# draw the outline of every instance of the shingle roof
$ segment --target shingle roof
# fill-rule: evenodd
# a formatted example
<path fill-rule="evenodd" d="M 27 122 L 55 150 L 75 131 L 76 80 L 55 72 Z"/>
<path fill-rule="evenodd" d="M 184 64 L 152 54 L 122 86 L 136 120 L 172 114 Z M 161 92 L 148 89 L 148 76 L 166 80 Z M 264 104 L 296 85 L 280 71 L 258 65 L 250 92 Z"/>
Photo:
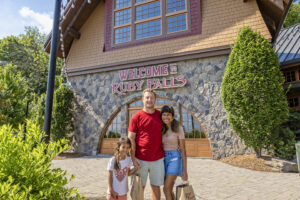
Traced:
<path fill-rule="evenodd" d="M 279 56 L 279 60 L 281 67 L 282 65 L 293 64 L 299 62 L 300 64 L 300 23 L 297 24 L 292 26 L 281 30 L 276 40 L 274 47 L 275 51 L 278 55 Z"/>

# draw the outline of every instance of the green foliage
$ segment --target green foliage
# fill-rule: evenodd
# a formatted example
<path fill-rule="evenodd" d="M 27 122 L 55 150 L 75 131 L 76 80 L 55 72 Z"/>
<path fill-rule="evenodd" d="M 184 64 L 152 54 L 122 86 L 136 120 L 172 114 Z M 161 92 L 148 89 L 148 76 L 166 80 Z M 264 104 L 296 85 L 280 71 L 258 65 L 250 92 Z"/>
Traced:
<path fill-rule="evenodd" d="M 274 52 L 269 42 L 259 34 L 254 32 L 249 27 L 243 27 L 240 31 L 229 58 L 226 69 L 221 88 L 221 95 L 224 107 L 227 113 L 228 121 L 233 129 L 244 141 L 247 146 L 254 148 L 259 157 L 263 148 L 269 149 L 273 141 L 272 131 L 285 121 L 288 116 L 288 106 L 284 91 L 282 86 L 284 82 L 284 78 L 281 72 L 277 55 Z"/>
<path fill-rule="evenodd" d="M 73 119 L 73 115 L 72 108 L 74 96 L 73 91 L 68 87 L 60 85 L 60 86 L 55 92 L 54 104 L 53 109 L 53 116 L 52 131 L 51 138 L 54 140 L 58 140 L 64 137 L 68 137 L 74 130 Z"/>
<path fill-rule="evenodd" d="M 295 142 L 296 144 L 295 136 L 294 132 L 288 127 L 287 127 L 282 126 L 275 131 L 274 131 L 276 135 L 274 139 L 275 139 L 276 142 L 274 144 L 274 151 L 273 153 L 275 157 L 279 157 L 279 158 L 291 160 L 295 154 L 296 153 L 295 148 Z"/>
<path fill-rule="evenodd" d="M 298 23 L 300 23 L 300 1 L 298 0 L 298 2 L 297 4 L 297 0 L 294 0 L 292 5 L 291 6 L 289 11 L 284 22 L 283 27 L 286 28 L 290 26 L 294 25 Z"/>
<path fill-rule="evenodd" d="M 274 151 L 274 156 L 285 159 L 291 160 L 296 153 L 295 148 L 295 142 L 296 144 L 295 136 L 299 134 L 300 134 L 300 112 L 295 110 L 290 110 L 288 121 L 281 125 L 278 129 L 274 131 L 275 138 L 274 147 L 273 145 Z"/>
<path fill-rule="evenodd" d="M 67 140 L 64 139 L 47 144 L 41 140 L 45 135 L 40 130 L 40 128 L 31 122 L 27 122 L 27 132 L 20 128 L 18 129 L 14 129 L 10 126 L 4 125 L 0 128 L 0 188 L 0 199 L 22 200 L 27 199 L 37 200 L 60 199 L 82 199 L 75 188 L 67 188 L 66 185 L 70 180 L 74 178 L 72 175 L 71 179 L 66 179 L 66 171 L 59 169 L 51 169 L 51 162 L 53 158 L 63 151 L 68 148 Z"/>
<path fill-rule="evenodd" d="M 104 138 L 120 138 L 121 136 L 119 133 L 111 131 L 108 131 L 110 132 L 106 135 L 104 135 Z"/>
<path fill-rule="evenodd" d="M 29 105 L 29 113 L 28 118 L 35 122 L 41 127 L 43 127 L 45 110 L 45 95 L 47 86 L 49 59 L 49 54 L 43 51 L 43 44 L 46 38 L 46 36 L 40 33 L 37 28 L 31 27 L 25 27 L 25 33 L 18 36 L 10 36 L 0 40 L 0 68 L 5 67 L 5 71 L 9 71 L 9 79 L 2 80 L 0 88 L 1 92 L 0 107 L 1 111 L 0 120 L 0 124 L 11 124 L 15 126 L 20 123 L 24 122 L 25 118 L 27 117 L 25 113 L 27 102 Z M 55 81 L 56 90 L 57 102 L 54 101 L 52 119 L 52 132 L 54 133 L 52 139 L 59 139 L 73 131 L 71 109 L 73 94 L 70 89 L 64 87 L 60 87 L 61 83 L 64 78 L 61 74 L 61 69 L 64 62 L 58 57 L 56 65 L 56 74 Z M 1 72 L 1 78 L 4 79 L 6 75 Z M 3 81 L 10 82 L 3 86 Z M 11 88 L 3 88 L 7 86 Z"/>
<path fill-rule="evenodd" d="M 18 36 L 12 36 L 6 37 L 0 40 L 0 65 L 4 66 L 10 63 L 15 66 L 15 72 L 20 72 L 25 81 L 29 89 L 28 94 L 29 98 L 32 93 L 39 95 L 46 92 L 49 61 L 49 54 L 43 51 L 43 44 L 46 38 L 46 36 L 40 33 L 37 28 L 33 27 L 25 27 L 25 33 Z M 56 86 L 61 78 L 61 69 L 63 63 L 61 59 L 58 59 L 57 63 L 56 74 Z"/>
<path fill-rule="evenodd" d="M 204 132 L 201 132 L 197 130 L 192 131 L 187 133 L 185 133 L 185 138 L 206 138 L 206 136 Z"/>
<path fill-rule="evenodd" d="M 15 127 L 17 127 L 19 123 L 23 123 L 25 121 L 26 103 L 25 97 L 27 89 L 24 79 L 20 75 L 20 73 L 15 73 L 12 69 L 15 67 L 10 64 L 5 67 L 0 67 L 0 125 L 6 124 L 8 123 Z"/>
<path fill-rule="evenodd" d="M 44 122 L 45 108 L 46 100 L 46 96 L 45 94 L 41 94 L 40 96 L 35 95 L 33 98 L 33 100 L 30 104 L 30 114 L 29 116 L 30 120 L 37 124 L 39 127 L 43 127 Z"/>

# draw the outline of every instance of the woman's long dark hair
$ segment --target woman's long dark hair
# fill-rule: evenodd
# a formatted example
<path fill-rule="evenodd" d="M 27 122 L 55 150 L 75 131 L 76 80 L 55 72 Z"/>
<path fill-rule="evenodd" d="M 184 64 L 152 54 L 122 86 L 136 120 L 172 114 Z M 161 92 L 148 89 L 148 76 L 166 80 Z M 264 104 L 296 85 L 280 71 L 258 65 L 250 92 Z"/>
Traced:
<path fill-rule="evenodd" d="M 160 113 L 160 117 L 162 118 L 162 114 L 165 113 L 171 113 L 173 117 L 173 121 L 171 123 L 171 130 L 176 133 L 178 132 L 179 125 L 180 125 L 179 121 L 174 118 L 174 108 L 171 106 L 170 106 L 167 105 L 163 106 Z M 164 123 L 163 122 L 162 133 L 163 134 L 165 134 L 168 130 L 168 126 Z"/>
<path fill-rule="evenodd" d="M 120 170 L 120 154 L 119 150 L 121 145 L 124 144 L 129 144 L 129 145 L 131 149 L 131 142 L 129 138 L 125 137 L 121 137 L 118 142 L 117 145 L 116 149 L 115 150 L 114 156 L 115 158 L 114 169 L 116 170 Z"/>

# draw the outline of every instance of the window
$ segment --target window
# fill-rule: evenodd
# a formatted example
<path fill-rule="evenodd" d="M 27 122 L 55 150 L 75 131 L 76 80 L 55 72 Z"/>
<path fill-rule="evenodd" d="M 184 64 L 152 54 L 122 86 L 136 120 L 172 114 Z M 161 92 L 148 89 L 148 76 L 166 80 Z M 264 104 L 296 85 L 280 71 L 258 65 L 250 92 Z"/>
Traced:
<path fill-rule="evenodd" d="M 176 110 L 175 113 L 175 118 L 177 119 L 179 118 L 184 130 L 185 136 L 185 138 L 196 139 L 194 138 L 203 139 L 207 138 L 207 137 L 199 122 L 191 113 L 191 112 L 186 109 L 182 106 L 181 107 L 181 112 L 179 113 L 178 114 Z M 139 100 L 129 104 L 129 117 L 131 118 L 134 114 L 140 110 L 143 105 L 142 100 Z M 169 100 L 157 98 L 155 104 L 155 108 L 159 110 L 165 105 L 171 105 L 174 103 L 170 101 Z M 131 111 L 135 110 L 134 111 L 134 112 Z"/>
<path fill-rule="evenodd" d="M 113 120 L 109 126 L 105 135 L 104 134 L 104 138 L 120 138 L 121 134 L 121 112 L 120 112 L 116 115 L 118 116 L 115 116 Z"/>
<path fill-rule="evenodd" d="M 182 31 L 188 31 L 188 20 L 187 2 L 188 0 L 114 0 L 114 9 L 113 14 L 114 18 L 113 25 L 113 32 L 114 44 L 118 44 L 131 41 L 135 41 L 147 38 L 156 37 L 163 37 L 167 35 Z"/>
<path fill-rule="evenodd" d="M 285 82 L 292 82 L 296 81 L 296 78 L 295 71 L 292 71 L 288 72 L 284 72 L 285 80 Z"/>
<path fill-rule="evenodd" d="M 118 9 L 123 7 L 130 6 L 131 2 L 131 0 L 116 0 L 115 3 L 115 8 Z"/>
<path fill-rule="evenodd" d="M 299 105 L 299 103 L 298 98 L 290 98 L 288 99 L 289 105 L 289 107 L 293 108 L 294 107 L 298 107 Z"/>
<path fill-rule="evenodd" d="M 193 117 L 191 113 L 184 108 L 182 106 L 181 111 L 181 119 L 185 134 L 185 138 L 206 138 L 206 136 L 203 130 L 202 130 L 200 125 L 197 120 Z"/>
<path fill-rule="evenodd" d="M 170 33 L 178 31 L 186 30 L 186 14 L 181 14 L 183 15 L 178 15 L 170 17 L 167 20 L 167 28 L 168 26 L 167 32 Z"/>

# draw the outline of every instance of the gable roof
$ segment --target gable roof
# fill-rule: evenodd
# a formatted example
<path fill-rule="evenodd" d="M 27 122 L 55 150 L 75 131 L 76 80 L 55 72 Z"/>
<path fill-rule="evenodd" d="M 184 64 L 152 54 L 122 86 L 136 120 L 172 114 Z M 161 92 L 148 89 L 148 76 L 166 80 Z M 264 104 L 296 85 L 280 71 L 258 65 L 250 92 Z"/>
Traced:
<path fill-rule="evenodd" d="M 61 33 L 58 40 L 58 49 L 57 53 L 59 57 L 63 57 L 62 55 L 61 44 L 63 40 L 63 42 L 65 57 L 67 57 L 73 41 L 75 39 L 80 39 L 80 29 L 100 2 L 105 0 L 72 0 L 68 0 L 67 4 L 62 12 L 64 17 L 60 20 L 61 28 Z M 257 0 L 258 5 L 267 26 L 272 36 L 273 40 L 275 39 L 279 29 L 280 29 L 286 14 L 293 0 Z M 50 33 L 47 38 L 44 44 L 44 50 L 49 53 L 50 51 L 52 33 Z M 239 0 L 246 3 L 248 0 Z M 107 1 L 113 1 L 111 0 L 106 0 Z M 62 34 L 62 39 L 60 38 Z"/>
<path fill-rule="evenodd" d="M 102 0 L 68 0 L 67 4 L 61 12 L 63 13 L 62 17 L 63 16 L 60 20 L 61 31 L 59 31 L 63 36 L 64 49 L 66 56 L 67 56 L 71 47 L 73 39 L 79 39 L 80 37 L 80 33 L 79 31 L 82 26 L 86 21 L 93 11 L 101 1 Z M 52 31 L 51 31 L 46 40 L 44 44 L 44 50 L 49 53 L 50 51 L 51 41 L 52 35 Z M 57 53 L 59 57 L 62 57 L 61 44 L 61 35 L 59 35 L 58 42 L 58 49 Z"/>
<path fill-rule="evenodd" d="M 274 46 L 275 52 L 278 54 L 279 58 L 280 65 L 287 65 L 296 63 L 300 63 L 300 23 L 294 25 L 287 28 L 281 30 Z"/>

